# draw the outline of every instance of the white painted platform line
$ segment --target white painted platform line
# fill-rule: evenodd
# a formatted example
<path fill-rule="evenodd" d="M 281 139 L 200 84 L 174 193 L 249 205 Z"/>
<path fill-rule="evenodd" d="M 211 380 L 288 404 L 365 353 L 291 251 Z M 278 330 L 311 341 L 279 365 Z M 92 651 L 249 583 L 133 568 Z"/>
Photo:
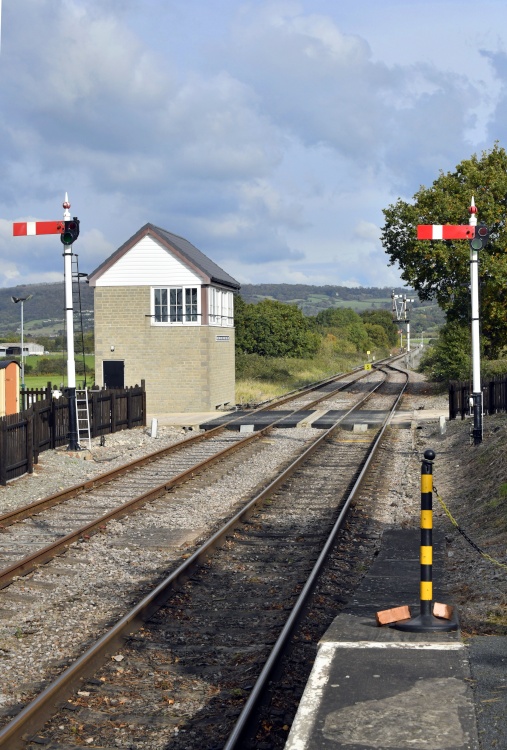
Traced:
<path fill-rule="evenodd" d="M 336 644 L 332 643 L 324 643 L 319 648 L 315 662 L 301 700 L 284 750 L 305 750 L 313 733 L 314 722 L 321 699 L 328 681 L 331 664 Z"/>
<path fill-rule="evenodd" d="M 455 651 L 465 649 L 464 644 L 460 643 L 426 642 L 414 642 L 392 641 L 388 642 L 382 641 L 355 641 L 349 642 L 341 641 L 339 642 L 330 642 L 323 645 L 330 645 L 334 649 L 342 648 L 353 649 L 371 649 L 414 650 L 430 650 Z"/>

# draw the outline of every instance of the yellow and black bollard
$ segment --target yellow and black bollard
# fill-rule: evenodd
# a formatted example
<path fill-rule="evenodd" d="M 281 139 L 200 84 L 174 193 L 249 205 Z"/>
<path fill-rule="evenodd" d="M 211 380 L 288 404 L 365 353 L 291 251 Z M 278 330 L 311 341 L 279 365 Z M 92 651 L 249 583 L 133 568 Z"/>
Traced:
<path fill-rule="evenodd" d="M 433 485 L 433 463 L 435 452 L 429 449 L 424 452 L 424 456 L 421 467 L 421 505 L 420 528 L 420 613 L 417 617 L 395 623 L 393 627 L 400 630 L 415 632 L 438 631 L 449 631 L 457 629 L 457 624 L 455 620 L 446 620 L 435 617 L 432 612 L 433 598 L 432 568 L 433 562 L 433 543 L 432 539 L 433 519 L 432 503 Z"/>

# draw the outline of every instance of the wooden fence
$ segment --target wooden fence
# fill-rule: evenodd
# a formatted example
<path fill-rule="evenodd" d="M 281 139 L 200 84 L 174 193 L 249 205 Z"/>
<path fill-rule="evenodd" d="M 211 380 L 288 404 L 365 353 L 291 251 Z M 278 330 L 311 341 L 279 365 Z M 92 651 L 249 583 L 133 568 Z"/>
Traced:
<path fill-rule="evenodd" d="M 0 418 L 0 485 L 5 486 L 8 481 L 27 473 L 32 473 L 34 464 L 38 463 L 39 453 L 68 444 L 69 421 L 68 416 L 69 412 L 68 401 L 66 397 L 53 398 L 50 389 L 34 389 L 26 390 L 24 396 L 30 405 L 20 413 Z M 146 425 L 146 396 L 143 380 L 141 385 L 124 389 L 88 390 L 91 438 L 123 430 Z"/>
<path fill-rule="evenodd" d="M 494 378 L 482 386 L 483 400 L 483 410 L 484 414 L 491 414 L 507 411 L 507 375 L 501 375 Z M 471 414 L 471 408 L 469 402 L 471 391 L 471 387 L 470 383 L 458 382 L 451 382 L 449 385 L 449 419 L 455 419 L 459 416 L 464 419 Z"/>

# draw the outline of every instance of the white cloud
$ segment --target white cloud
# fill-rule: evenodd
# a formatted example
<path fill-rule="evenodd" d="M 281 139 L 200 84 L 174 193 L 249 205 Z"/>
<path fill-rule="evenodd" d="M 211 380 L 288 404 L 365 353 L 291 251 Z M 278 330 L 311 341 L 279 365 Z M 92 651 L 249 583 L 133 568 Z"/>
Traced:
<path fill-rule="evenodd" d="M 381 233 L 381 230 L 374 223 L 363 220 L 360 220 L 356 225 L 354 232 L 356 237 L 361 240 L 365 240 L 377 244 Z"/>
<path fill-rule="evenodd" d="M 407 197 L 480 147 L 493 145 L 476 140 L 489 124 L 492 139 L 505 134 L 505 55 L 486 37 L 466 37 L 471 53 L 491 72 L 485 86 L 466 69 L 460 71 L 445 50 L 421 45 L 416 55 L 406 47 L 404 34 L 417 38 L 417 28 L 401 33 L 391 23 L 397 14 L 428 31 L 424 4 L 376 4 L 338 5 L 330 0 L 271 2 L 264 0 L 246 6 L 227 0 L 211 5 L 201 0 L 175 5 L 158 0 L 119 0 L 105 4 L 99 0 L 29 0 L 4 7 L 3 45 L 0 61 L 0 215 L 6 218 L 30 213 L 42 219 L 60 218 L 63 193 L 68 189 L 75 213 L 81 218 L 80 259 L 90 271 L 148 220 L 184 236 L 240 279 L 279 281 L 311 279 L 311 283 L 392 284 L 396 280 L 379 243 L 382 209 L 400 195 Z M 6 259 L 3 281 L 60 272 L 60 256 L 47 238 L 21 245 L 0 231 L 0 256 Z M 452 5 L 443 0 L 442 23 L 452 24 Z M 467 25 L 460 17 L 455 34 Z"/>

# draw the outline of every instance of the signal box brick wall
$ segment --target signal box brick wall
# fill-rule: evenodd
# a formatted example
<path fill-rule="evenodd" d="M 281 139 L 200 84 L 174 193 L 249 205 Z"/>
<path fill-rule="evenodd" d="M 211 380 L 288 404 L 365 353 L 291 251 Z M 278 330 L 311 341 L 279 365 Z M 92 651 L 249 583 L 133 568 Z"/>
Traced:
<path fill-rule="evenodd" d="M 146 287 L 96 287 L 95 292 L 95 336 L 96 382 L 102 386 L 102 364 L 104 360 L 123 360 L 125 364 L 125 385 L 135 385 L 145 380 L 148 414 L 180 412 L 214 411 L 217 405 L 235 402 L 235 378 L 234 329 L 209 326 L 153 328 L 150 318 L 144 316 L 143 310 L 150 310 L 150 289 Z M 216 336 L 229 335 L 229 341 L 216 341 Z"/>
<path fill-rule="evenodd" d="M 151 225 L 146 225 L 141 230 L 89 276 L 90 285 L 95 287 L 95 339 L 96 383 L 103 386 L 103 361 L 124 362 L 124 384 L 128 386 L 145 381 L 148 413 L 154 415 L 173 412 L 214 411 L 218 406 L 235 403 L 235 342 L 232 311 L 232 296 L 240 285 L 187 241 Z M 183 301 L 177 313 L 170 291 L 181 287 Z"/>

